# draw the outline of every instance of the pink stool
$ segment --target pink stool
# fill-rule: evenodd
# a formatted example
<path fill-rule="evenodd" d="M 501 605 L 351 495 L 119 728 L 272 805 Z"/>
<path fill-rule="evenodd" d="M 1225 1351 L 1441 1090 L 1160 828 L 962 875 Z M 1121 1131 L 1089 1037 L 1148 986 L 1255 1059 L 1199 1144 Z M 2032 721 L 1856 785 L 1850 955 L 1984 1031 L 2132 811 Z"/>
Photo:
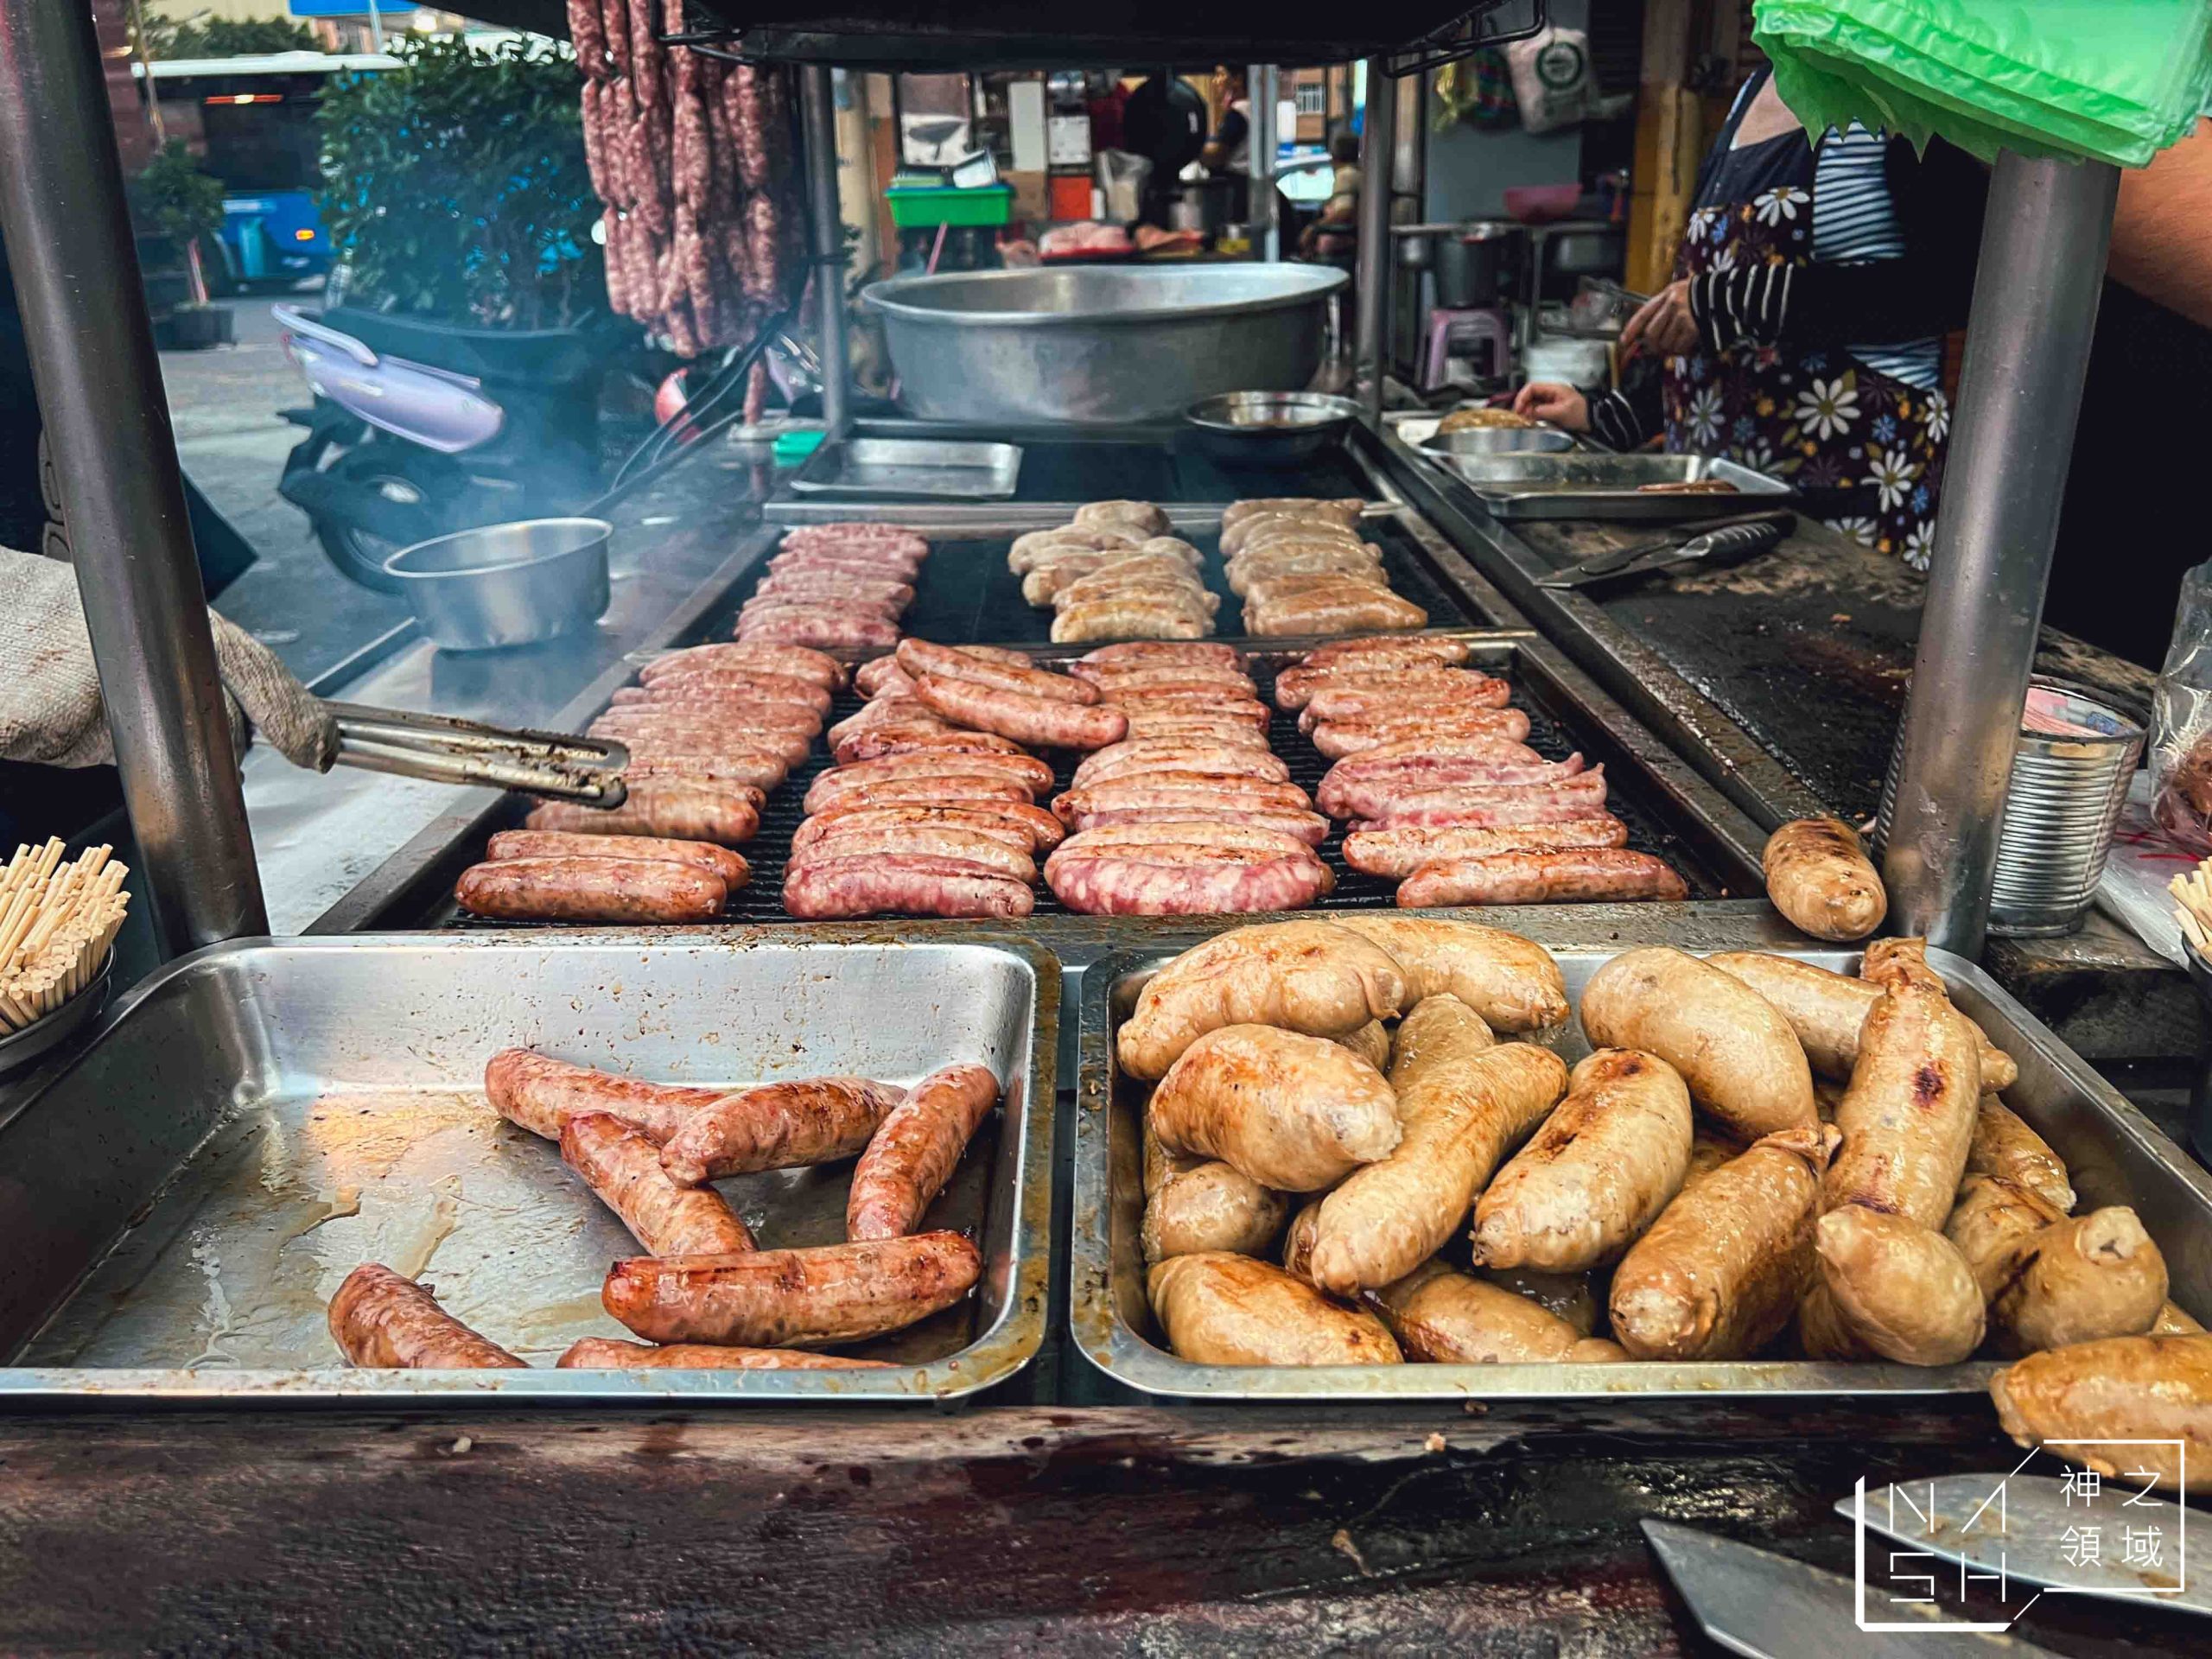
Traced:
<path fill-rule="evenodd" d="M 1486 360 L 1478 359 L 1478 370 L 1487 378 L 1501 378 L 1507 373 L 1511 327 L 1504 311 L 1496 308 L 1453 309 L 1436 307 L 1429 313 L 1427 346 L 1423 359 L 1421 391 L 1433 391 L 1446 384 L 1448 362 L 1454 354 L 1472 356 L 1485 344 L 1489 347 Z"/>

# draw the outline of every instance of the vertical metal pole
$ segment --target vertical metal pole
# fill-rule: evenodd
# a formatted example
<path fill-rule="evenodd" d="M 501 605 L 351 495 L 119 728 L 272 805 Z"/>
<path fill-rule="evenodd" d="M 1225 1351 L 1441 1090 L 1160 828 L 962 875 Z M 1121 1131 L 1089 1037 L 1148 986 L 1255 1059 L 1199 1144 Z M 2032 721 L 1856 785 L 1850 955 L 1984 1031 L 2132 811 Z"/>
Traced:
<path fill-rule="evenodd" d="M 1387 59 L 1378 56 L 1367 60 L 1356 283 L 1355 381 L 1361 385 L 1370 416 L 1379 423 L 1382 401 L 1391 265 L 1389 229 L 1395 137 L 1395 81 L 1389 73 Z"/>
<path fill-rule="evenodd" d="M 1274 178 L 1279 140 L 1276 120 L 1280 73 L 1273 64 L 1254 64 L 1248 67 L 1247 82 L 1251 113 L 1249 149 L 1247 230 L 1256 257 L 1272 264 L 1281 259 L 1279 218 L 1274 198 Z"/>
<path fill-rule="evenodd" d="M 849 419 L 850 372 L 845 303 L 845 266 L 837 177 L 838 164 L 832 71 L 829 66 L 809 64 L 800 70 L 806 174 L 817 262 L 817 302 L 820 317 L 823 416 L 832 437 L 842 434 Z"/>
<path fill-rule="evenodd" d="M 2120 175 L 2112 165 L 2025 159 L 2005 151 L 1993 169 L 1955 419 L 1932 550 L 1931 573 L 1901 740 L 1904 750 L 1884 862 L 1895 925 L 1963 956 L 1979 956 L 1986 926 L 2002 811 L 2035 650 L 2105 266 Z"/>
<path fill-rule="evenodd" d="M 151 334 L 89 6 L 46 0 L 0 0 L 0 215 L 129 817 L 142 854 L 159 938 L 171 955 L 268 927 L 170 425 Z"/>

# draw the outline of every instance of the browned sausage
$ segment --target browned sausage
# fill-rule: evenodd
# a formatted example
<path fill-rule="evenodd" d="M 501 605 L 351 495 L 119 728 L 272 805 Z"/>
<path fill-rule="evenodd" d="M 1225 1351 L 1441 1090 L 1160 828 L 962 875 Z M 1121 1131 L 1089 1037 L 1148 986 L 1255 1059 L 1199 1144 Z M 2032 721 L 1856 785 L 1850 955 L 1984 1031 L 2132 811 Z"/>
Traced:
<path fill-rule="evenodd" d="M 1426 667 L 1439 664 L 1451 667 L 1464 664 L 1471 654 L 1472 646 L 1466 639 L 1438 636 L 1412 636 L 1399 634 L 1334 640 L 1313 649 L 1303 660 L 1310 667 L 1344 664 L 1357 666 Z"/>
<path fill-rule="evenodd" d="M 662 1166 L 677 1184 L 696 1186 L 707 1180 L 760 1170 L 827 1163 L 857 1155 L 905 1093 L 896 1086 L 850 1077 L 833 1077 L 765 1084 L 721 1096 L 685 1120 L 663 1143 Z"/>
<path fill-rule="evenodd" d="M 2065 1164 L 2046 1141 L 2006 1106 L 1995 1093 L 1984 1092 L 1978 1105 L 1975 1125 L 1966 1165 L 1967 1171 L 1996 1176 L 2030 1189 L 2063 1212 L 2071 1211 L 2076 1200 Z"/>
<path fill-rule="evenodd" d="M 1015 786 L 1027 799 L 1052 788 L 1052 768 L 1027 754 L 945 753 L 933 750 L 925 753 L 883 757 L 834 767 L 817 775 L 804 797 L 804 808 L 810 813 L 835 810 L 838 804 L 861 792 L 887 785 L 940 779 L 972 779 Z"/>
<path fill-rule="evenodd" d="M 833 694 L 813 678 L 781 674 L 766 669 L 713 666 L 694 662 L 690 666 L 661 675 L 647 683 L 652 690 L 681 690 L 690 696 L 728 697 L 734 701 L 782 703 L 804 709 L 819 717 L 829 714 Z"/>
<path fill-rule="evenodd" d="M 1843 1143 L 1826 1177 L 1824 1209 L 1851 1203 L 1905 1217 L 1925 1228 L 1942 1229 L 1954 1205 L 1974 1130 L 1980 1090 L 1978 1039 L 1970 1023 L 1952 1007 L 1939 982 L 1885 970 L 1881 998 L 1866 1019 L 1851 1081 L 1834 1114 Z"/>
<path fill-rule="evenodd" d="M 1610 1312 L 1614 1337 L 1637 1358 L 1678 1360 L 1742 1358 L 1756 1351 L 1786 1325 L 1814 1270 L 1814 1243 L 1822 1172 L 1835 1146 L 1836 1132 L 1829 1125 L 1785 1129 L 1763 1137 L 1734 1160 L 1687 1185 L 1622 1261 L 1611 1281 Z"/>
<path fill-rule="evenodd" d="M 1364 1294 L 1362 1300 L 1379 1313 L 1407 1357 L 1440 1363 L 1499 1363 L 1598 1360 L 1611 1357 L 1592 1348 L 1578 1353 L 1585 1334 L 1530 1299 L 1432 1259 L 1395 1282 Z"/>
<path fill-rule="evenodd" d="M 896 1369 L 890 1362 L 839 1357 L 793 1349 L 724 1346 L 698 1344 L 677 1344 L 658 1346 L 607 1338 L 585 1338 L 574 1343 L 556 1361 L 557 1369 L 785 1370 Z"/>
<path fill-rule="evenodd" d="M 710 1187 L 678 1185 L 663 1170 L 658 1146 L 650 1137 L 609 1114 L 582 1114 L 568 1116 L 561 1129 L 562 1157 L 621 1219 L 635 1238 L 650 1253 L 662 1255 L 734 1253 L 755 1249 L 753 1236 L 724 1199 Z"/>
<path fill-rule="evenodd" d="M 820 857 L 849 857 L 865 855 L 912 854 L 956 859 L 984 866 L 1000 874 L 1025 884 L 1035 880 L 1036 864 L 1019 837 L 1007 838 L 944 823 L 917 823 L 884 827 L 834 830 L 811 844 Z"/>
<path fill-rule="evenodd" d="M 1873 932 L 1887 913 L 1887 895 L 1881 880 L 1850 826 L 1835 818 L 1808 818 L 1784 823 L 1770 838 L 1764 849 L 1763 866 L 1770 900 L 1786 918 L 1809 935 L 1830 941 L 1858 940 Z"/>
<path fill-rule="evenodd" d="M 1026 786 L 1001 776 L 952 775 L 891 777 L 875 784 L 853 786 L 824 801 L 819 810 L 829 811 L 900 804 L 927 804 L 1007 802 L 1027 806 L 1033 804 Z"/>
<path fill-rule="evenodd" d="M 567 1118 L 583 1114 L 608 1114 L 639 1129 L 656 1143 L 665 1143 L 696 1113 L 724 1099 L 729 1091 L 720 1089 L 664 1085 L 599 1071 L 523 1048 L 509 1048 L 494 1054 L 486 1065 L 485 1089 L 489 1101 L 503 1117 L 531 1133 L 557 1142 Z"/>
<path fill-rule="evenodd" d="M 1389 816 L 1398 802 L 1465 788 L 1487 789 L 1549 787 L 1571 782 L 1586 769 L 1580 753 L 1560 762 L 1545 761 L 1522 745 L 1500 742 L 1498 754 L 1489 758 L 1452 758 L 1412 757 L 1370 762 L 1364 756 L 1338 762 L 1316 787 L 1315 798 L 1325 811 L 1338 818 L 1382 818 Z"/>
<path fill-rule="evenodd" d="M 328 1304 L 328 1324 L 333 1337 L 352 1365 L 374 1369 L 524 1369 L 524 1363 L 470 1329 L 440 1307 L 430 1287 L 415 1284 L 380 1264 L 365 1264 L 350 1274 Z"/>
<path fill-rule="evenodd" d="M 1865 981 L 1795 959 L 1754 952 L 1727 952 L 1706 958 L 1709 964 L 1743 982 L 1783 1014 L 1800 1039 L 1813 1068 L 1830 1077 L 1848 1078 L 1856 1062 L 1863 1022 L 1881 994 L 1878 987 Z M 2017 1065 L 2008 1055 L 1995 1048 L 1978 1028 L 1983 1090 L 1993 1092 L 2011 1087 L 2017 1079 Z"/>
<path fill-rule="evenodd" d="M 728 890 L 740 889 L 749 880 L 750 868 L 746 860 L 737 853 L 709 843 L 652 836 L 594 835 L 575 832 L 524 830 L 494 833 L 487 845 L 487 858 L 492 861 L 553 857 L 595 857 L 671 862 L 708 871 L 720 878 Z"/>
<path fill-rule="evenodd" d="M 898 665 L 918 683 L 927 676 L 966 681 L 985 687 L 1063 702 L 1092 705 L 1100 700 L 1097 688 L 1078 679 L 1025 665 L 1016 666 L 983 658 L 963 650 L 910 638 L 901 641 L 896 650 Z"/>
<path fill-rule="evenodd" d="M 1591 817 L 1604 810 L 1608 787 L 1602 766 L 1541 785 L 1451 785 L 1391 797 L 1380 817 L 1370 822 L 1390 825 L 1407 824 L 1494 826 L 1516 823 L 1554 822 Z"/>
<path fill-rule="evenodd" d="M 620 835 L 633 834 L 736 845 L 750 841 L 758 830 L 761 791 L 750 787 L 692 785 L 658 779 L 654 783 L 632 785 L 624 805 L 607 810 L 570 803 L 544 803 L 534 808 L 524 822 L 527 829 Z"/>
<path fill-rule="evenodd" d="M 1338 677 L 1335 683 L 1309 683 L 1303 714 L 1314 724 L 1339 720 L 1370 720 L 1403 715 L 1412 709 L 1437 713 L 1453 708 L 1503 709 L 1510 697 L 1510 684 L 1471 670 L 1402 671 L 1377 679 L 1351 672 Z"/>
<path fill-rule="evenodd" d="M 2146 1333 L 2161 1314 L 2170 1286 L 2163 1255 L 2133 1210 L 2115 1205 L 2053 1223 L 2001 1249 L 1984 1283 L 1994 1282 L 1989 1315 L 2000 1350 L 2015 1355 L 2108 1338 Z"/>
<path fill-rule="evenodd" d="M 1151 1303 L 1171 1347 L 1181 1357 L 1198 1363 L 1283 1365 L 1396 1363 L 1402 1358 L 1395 1344 L 1375 1315 L 1332 1301 L 1306 1283 L 1271 1265 L 1232 1253 L 1202 1252 L 1173 1256 L 1151 1268 L 1147 1278 Z"/>
<path fill-rule="evenodd" d="M 1103 645 L 1084 653 L 1080 659 L 1084 664 L 1109 666 L 1142 664 L 1202 664 L 1241 670 L 1244 659 L 1236 646 L 1206 642 L 1134 641 Z"/>
<path fill-rule="evenodd" d="M 984 863 L 916 852 L 836 856 L 835 842 L 820 843 L 786 868 L 782 899 L 787 913 L 802 919 L 849 919 L 884 915 L 1013 918 L 1030 915 L 1036 901 L 1033 888 Z"/>
<path fill-rule="evenodd" d="M 917 681 L 917 697 L 928 708 L 949 720 L 980 730 L 991 731 L 1030 747 L 1086 750 L 1100 748 L 1122 740 L 1128 733 L 1128 720 L 1118 709 L 1059 702 L 983 685 L 973 681 L 925 676 Z"/>
<path fill-rule="evenodd" d="M 941 1069 L 918 1082 L 880 1125 L 856 1164 L 849 1195 L 846 1234 L 853 1240 L 893 1238 L 914 1232 L 931 1201 L 951 1174 L 970 1138 L 998 1103 L 998 1081 L 987 1067 L 963 1063 Z"/>
<path fill-rule="evenodd" d="M 728 892 L 720 877 L 700 868 L 659 861 L 592 857 L 521 858 L 476 865 L 463 872 L 454 886 L 455 899 L 463 908 L 478 916 L 504 919 L 597 923 L 674 923 L 705 921 L 721 913 Z"/>
<path fill-rule="evenodd" d="M 841 809 L 813 815 L 792 836 L 794 855 L 845 828 L 874 828 L 912 823 L 935 823 L 956 825 L 990 834 L 1030 850 L 1048 850 L 1060 842 L 1067 831 L 1052 813 L 1030 803 L 998 799 L 972 799 L 941 805 L 912 803 Z"/>
<path fill-rule="evenodd" d="M 1475 1204 L 1474 1258 L 1476 1264 L 1574 1274 L 1616 1258 L 1644 1230 L 1681 1189 L 1687 1174 L 1693 1136 L 1690 1095 L 1678 1073 L 1659 1057 L 1630 1050 L 1599 1049 L 1574 1067 L 1567 1096 L 1523 1149 L 1501 1168 Z"/>
<path fill-rule="evenodd" d="M 1814 1357 L 1858 1357 L 1868 1352 L 1904 1363 L 1930 1366 L 1956 1363 L 1970 1356 L 1980 1344 L 1986 1325 L 1984 1301 L 1973 1273 L 1961 1252 L 1941 1234 L 1901 1217 L 1847 1204 L 1821 1216 L 1816 1228 L 1817 1281 L 1800 1310 L 1800 1325 Z M 1832 1316 L 1833 1327 L 1821 1341 L 1818 1325 Z"/>
<path fill-rule="evenodd" d="M 633 1332 L 652 1341 L 778 1347 L 831 1345 L 859 1341 L 906 1327 L 964 1299 L 981 1278 L 982 1257 L 976 1245 L 957 1233 L 939 1231 L 884 1240 L 861 1241 L 809 1249 L 779 1249 L 731 1255 L 632 1258 L 615 1262 L 601 1291 L 606 1311 Z"/>
<path fill-rule="evenodd" d="M 1404 908 L 1594 901 L 1681 901 L 1689 893 L 1682 878 L 1661 858 L 1618 848 L 1516 852 L 1484 857 L 1442 859 L 1418 867 L 1400 886 L 1395 902 Z"/>
<path fill-rule="evenodd" d="M 1380 1072 L 1337 1043 L 1271 1026 L 1230 1025 L 1209 1032 L 1185 1048 L 1157 1087 L 1150 1103 L 1151 1122 L 1165 1147 L 1224 1160 L 1262 1185 L 1287 1192 L 1312 1192 L 1332 1185 L 1357 1166 L 1386 1156 L 1402 1138 L 1395 1094 Z"/>
<path fill-rule="evenodd" d="M 739 624 L 738 639 L 745 642 L 760 641 L 848 648 L 881 647 L 894 645 L 900 635 L 896 623 L 881 617 L 823 606 L 764 607 L 750 613 Z"/>
<path fill-rule="evenodd" d="M 1507 854 L 1567 850 L 1580 848 L 1618 848 L 1626 843 L 1627 826 L 1608 814 L 1561 823 L 1488 828 L 1474 827 L 1376 829 L 1345 836 L 1342 848 L 1350 867 L 1370 874 L 1400 880 L 1438 861 L 1486 859 Z"/>
<path fill-rule="evenodd" d="M 835 658 L 803 647 L 721 641 L 671 652 L 645 663 L 639 671 L 639 679 L 648 686 L 664 677 L 674 678 L 697 669 L 760 670 L 810 681 L 830 690 L 840 688 L 846 683 L 846 670 Z"/>
<path fill-rule="evenodd" d="M 994 734 L 969 732 L 957 729 L 906 731 L 895 728 L 857 732 L 835 747 L 835 757 L 840 766 L 901 754 L 1020 754 L 1018 746 Z"/>
<path fill-rule="evenodd" d="M 2090 1342 L 2027 1357 L 1992 1378 L 1990 1390 L 2005 1432 L 2024 1447 L 2063 1444 L 2068 1460 L 2081 1462 L 2112 1478 L 2139 1468 L 2157 1472 L 2158 1485 L 2170 1491 L 2212 1492 L 2212 1335 L 2133 1336 Z"/>

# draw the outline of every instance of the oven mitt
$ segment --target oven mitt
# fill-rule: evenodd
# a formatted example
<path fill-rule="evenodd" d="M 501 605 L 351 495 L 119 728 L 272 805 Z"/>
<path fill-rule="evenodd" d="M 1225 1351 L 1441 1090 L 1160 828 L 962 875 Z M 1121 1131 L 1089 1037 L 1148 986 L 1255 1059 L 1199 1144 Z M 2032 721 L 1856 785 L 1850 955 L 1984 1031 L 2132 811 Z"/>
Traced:
<path fill-rule="evenodd" d="M 0 547 L 0 759 L 70 767 L 111 764 L 114 754 L 73 568 L 60 561 Z M 327 772 L 337 757 L 338 736 L 334 716 L 262 644 L 211 610 L 210 619 L 235 742 L 242 753 L 249 732 L 257 733 L 297 766 Z"/>

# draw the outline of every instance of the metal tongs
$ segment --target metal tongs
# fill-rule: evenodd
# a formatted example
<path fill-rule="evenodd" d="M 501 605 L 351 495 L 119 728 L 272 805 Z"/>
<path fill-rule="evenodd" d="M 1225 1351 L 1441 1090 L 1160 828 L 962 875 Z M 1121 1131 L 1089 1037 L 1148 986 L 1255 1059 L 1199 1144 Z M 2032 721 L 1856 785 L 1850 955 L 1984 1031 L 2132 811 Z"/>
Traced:
<path fill-rule="evenodd" d="M 328 706 L 337 721 L 340 741 L 335 764 L 444 783 L 487 785 L 606 808 L 620 806 L 627 796 L 622 772 L 631 759 L 624 745 L 602 739 L 525 729 L 508 729 L 461 719 L 332 702 Z"/>
<path fill-rule="evenodd" d="M 1650 541 L 1606 550 L 1535 580 L 1536 587 L 1555 590 L 1577 588 L 1603 581 L 1634 579 L 1687 565 L 1713 569 L 1741 563 L 1776 545 L 1796 528 L 1795 514 L 1787 511 L 1775 510 L 1709 522 Z"/>

